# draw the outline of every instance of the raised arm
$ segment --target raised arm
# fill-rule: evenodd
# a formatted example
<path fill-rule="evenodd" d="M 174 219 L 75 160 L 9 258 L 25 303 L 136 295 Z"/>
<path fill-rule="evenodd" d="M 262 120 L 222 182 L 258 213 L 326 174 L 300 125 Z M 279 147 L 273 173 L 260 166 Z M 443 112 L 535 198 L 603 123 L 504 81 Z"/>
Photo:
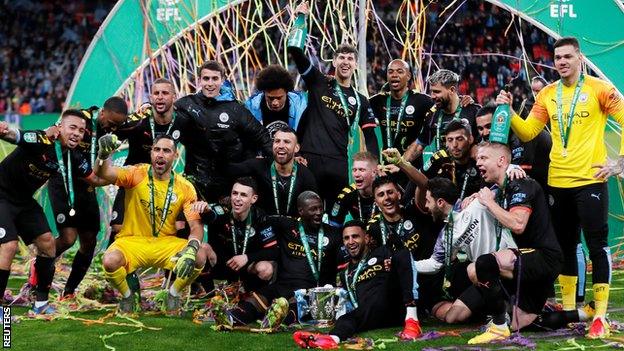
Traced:
<path fill-rule="evenodd" d="M 9 127 L 9 124 L 6 122 L 0 122 L 0 139 L 1 139 L 14 144 L 18 142 L 20 137 L 20 133 L 18 129 Z"/>
<path fill-rule="evenodd" d="M 118 168 L 113 165 L 110 156 L 120 145 L 116 135 L 111 134 L 107 134 L 100 137 L 98 141 L 99 146 L 98 157 L 94 166 L 95 174 L 100 178 L 110 183 L 114 183 L 117 181 L 118 173 Z"/>

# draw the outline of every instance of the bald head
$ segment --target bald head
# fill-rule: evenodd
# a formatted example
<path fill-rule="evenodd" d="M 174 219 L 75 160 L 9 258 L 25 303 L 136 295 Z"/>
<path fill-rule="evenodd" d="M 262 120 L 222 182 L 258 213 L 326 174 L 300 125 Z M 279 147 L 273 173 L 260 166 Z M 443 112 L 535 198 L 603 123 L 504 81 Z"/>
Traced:
<path fill-rule="evenodd" d="M 387 71 L 387 81 L 389 85 L 391 91 L 395 94 L 400 94 L 408 88 L 408 83 L 411 78 L 410 66 L 407 62 L 401 59 L 395 59 L 388 64 Z"/>

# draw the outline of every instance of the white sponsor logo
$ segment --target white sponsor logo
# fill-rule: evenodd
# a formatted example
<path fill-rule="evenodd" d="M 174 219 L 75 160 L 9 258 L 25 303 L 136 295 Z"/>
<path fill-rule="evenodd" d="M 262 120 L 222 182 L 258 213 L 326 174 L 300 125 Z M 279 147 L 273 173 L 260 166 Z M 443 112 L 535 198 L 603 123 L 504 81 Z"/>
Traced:
<path fill-rule="evenodd" d="M 229 119 L 229 115 L 225 112 L 224 112 L 219 115 L 219 120 L 224 123 L 228 121 Z"/>
<path fill-rule="evenodd" d="M 408 106 L 407 106 L 405 110 L 406 114 L 412 114 L 416 111 L 415 110 L 414 106 L 410 105 Z"/>
<path fill-rule="evenodd" d="M 377 258 L 373 257 L 374 258 L 369 259 L 367 263 L 368 263 L 369 266 L 371 266 L 377 263 Z"/>

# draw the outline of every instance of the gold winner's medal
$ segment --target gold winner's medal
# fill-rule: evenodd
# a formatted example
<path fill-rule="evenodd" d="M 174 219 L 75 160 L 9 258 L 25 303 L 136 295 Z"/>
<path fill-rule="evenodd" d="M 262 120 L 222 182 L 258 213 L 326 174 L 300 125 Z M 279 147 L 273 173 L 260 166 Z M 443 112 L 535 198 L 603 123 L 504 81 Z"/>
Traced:
<path fill-rule="evenodd" d="M 69 216 L 73 216 L 75 215 L 75 211 L 72 207 L 72 209 L 70 209 L 69 214 Z"/>

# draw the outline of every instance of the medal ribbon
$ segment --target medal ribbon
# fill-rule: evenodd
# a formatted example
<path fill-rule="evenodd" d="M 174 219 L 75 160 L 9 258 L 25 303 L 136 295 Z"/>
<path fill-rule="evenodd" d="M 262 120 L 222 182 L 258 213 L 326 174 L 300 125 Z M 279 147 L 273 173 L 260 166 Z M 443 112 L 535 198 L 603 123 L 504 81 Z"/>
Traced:
<path fill-rule="evenodd" d="M 71 157 L 70 150 L 67 151 L 67 168 L 65 164 L 63 157 L 61 145 L 59 139 L 55 143 L 55 150 L 58 162 L 60 172 L 63 179 L 65 190 L 68 195 L 68 202 L 70 209 L 70 214 L 72 217 L 75 212 L 74 207 L 74 203 L 75 195 L 74 197 L 73 178 L 72 170 Z"/>
<path fill-rule="evenodd" d="M 161 218 L 158 229 L 156 227 L 155 195 L 154 190 L 155 186 L 152 171 L 151 165 L 148 170 L 150 193 L 150 200 L 149 205 L 152 233 L 153 237 L 157 237 L 164 224 L 166 220 L 173 195 L 174 177 L 174 173 L 172 169 L 171 171 L 170 179 L 168 184 L 163 207 Z"/>
<path fill-rule="evenodd" d="M 275 162 L 273 162 L 270 169 L 271 176 L 272 182 L 272 187 L 275 204 L 276 210 L 278 215 L 280 214 L 285 215 L 288 213 L 291 203 L 294 187 L 296 181 L 297 171 L 297 163 L 294 161 L 293 166 L 288 194 L 287 200 L 287 204 L 284 213 L 280 213 L 278 197 L 277 188 L 277 172 Z"/>
<path fill-rule="evenodd" d="M 350 299 L 354 307 L 356 308 L 358 307 L 357 298 L 355 294 L 355 287 L 358 278 L 367 262 L 367 255 L 360 260 L 356 269 L 353 275 L 353 279 L 350 283 L 348 278 L 349 272 L 348 265 L 344 272 L 344 276 L 345 282 Z"/>
<path fill-rule="evenodd" d="M 557 118 L 560 135 L 560 139 L 562 144 L 564 156 L 565 157 L 569 137 L 573 121 L 575 108 L 579 98 L 581 89 L 584 83 L 584 74 L 581 74 L 575 88 L 572 99 L 568 118 L 565 130 L 564 131 L 563 108 L 563 99 L 562 95 L 563 85 L 562 81 L 560 80 L 557 87 Z"/>
<path fill-rule="evenodd" d="M 149 118 L 150 128 L 152 137 L 152 141 L 156 139 L 155 132 L 155 123 L 154 118 L 155 117 L 151 116 Z M 176 120 L 176 115 L 175 110 L 172 115 L 172 120 L 171 120 L 167 129 L 165 133 L 168 136 L 174 124 L 175 118 Z"/>
<path fill-rule="evenodd" d="M 451 209 L 448 215 L 446 220 L 446 224 L 444 229 L 445 249 L 444 257 L 445 269 L 445 278 L 449 279 L 451 272 L 451 260 L 452 252 L 453 230 L 454 223 L 453 214 L 453 209 Z"/>
<path fill-rule="evenodd" d="M 91 166 L 93 167 L 95 164 L 96 155 L 97 133 L 97 118 L 93 115 L 91 115 L 92 128 L 91 133 L 90 156 Z"/>
<path fill-rule="evenodd" d="M 506 198 L 505 194 L 506 190 L 506 187 L 508 183 L 508 178 L 509 177 L 505 176 L 502 188 L 499 188 L 499 191 L 496 196 L 496 202 L 501 208 L 505 209 L 506 205 Z M 500 247 L 501 238 L 502 234 L 502 230 L 503 226 L 496 218 L 496 251 L 498 251 Z"/>
<path fill-rule="evenodd" d="M 336 80 L 335 85 L 336 91 L 340 99 L 347 123 L 348 126 L 351 126 L 349 115 L 349 105 L 348 105 L 341 87 Z M 359 95 L 352 86 L 352 91 L 353 89 L 356 101 L 355 110 L 356 108 L 355 117 L 353 124 L 355 125 L 359 124 L 360 114 L 360 104 L 361 104 Z"/>
<path fill-rule="evenodd" d="M 312 253 L 310 249 L 308 239 L 303 226 L 301 220 L 299 220 L 299 231 L 301 239 L 304 249 L 308 263 L 318 284 L 320 278 L 320 274 L 322 261 L 322 256 L 324 235 L 324 231 L 322 225 L 319 230 L 317 238 L 317 264 L 315 267 L 314 261 L 312 257 Z"/>
<path fill-rule="evenodd" d="M 252 215 L 250 210 L 246 220 L 244 237 L 243 242 L 243 246 L 241 254 L 245 254 L 249 237 L 251 232 L 251 222 Z M 237 229 L 234 223 L 233 217 L 230 221 L 233 246 L 234 251 L 234 255 L 238 255 L 238 246 L 236 236 L 237 238 Z"/>
<path fill-rule="evenodd" d="M 386 103 L 386 137 L 387 141 L 386 146 L 388 148 L 392 148 L 395 141 L 400 131 L 401 126 L 400 124 L 402 119 L 406 104 L 409 93 L 409 90 L 405 92 L 405 93 L 401 100 L 401 105 L 397 117 L 397 121 L 396 130 L 393 138 L 391 138 L 391 103 L 392 98 L 390 94 L 388 95 Z"/>
<path fill-rule="evenodd" d="M 444 113 L 442 110 L 438 110 L 440 111 L 437 111 L 437 117 L 438 115 L 436 130 L 436 151 L 440 150 L 441 146 L 440 147 L 441 137 L 441 130 L 442 118 Z M 457 120 L 461 119 L 459 117 L 463 108 L 459 104 L 454 114 L 453 120 Z"/>
<path fill-rule="evenodd" d="M 382 236 L 382 244 L 386 246 L 387 238 L 388 238 L 387 231 L 390 229 L 387 226 L 385 219 L 382 217 L 381 219 L 380 228 Z M 403 219 L 401 219 L 399 226 L 396 233 L 399 238 L 400 239 L 401 239 L 400 234 L 403 228 Z"/>

